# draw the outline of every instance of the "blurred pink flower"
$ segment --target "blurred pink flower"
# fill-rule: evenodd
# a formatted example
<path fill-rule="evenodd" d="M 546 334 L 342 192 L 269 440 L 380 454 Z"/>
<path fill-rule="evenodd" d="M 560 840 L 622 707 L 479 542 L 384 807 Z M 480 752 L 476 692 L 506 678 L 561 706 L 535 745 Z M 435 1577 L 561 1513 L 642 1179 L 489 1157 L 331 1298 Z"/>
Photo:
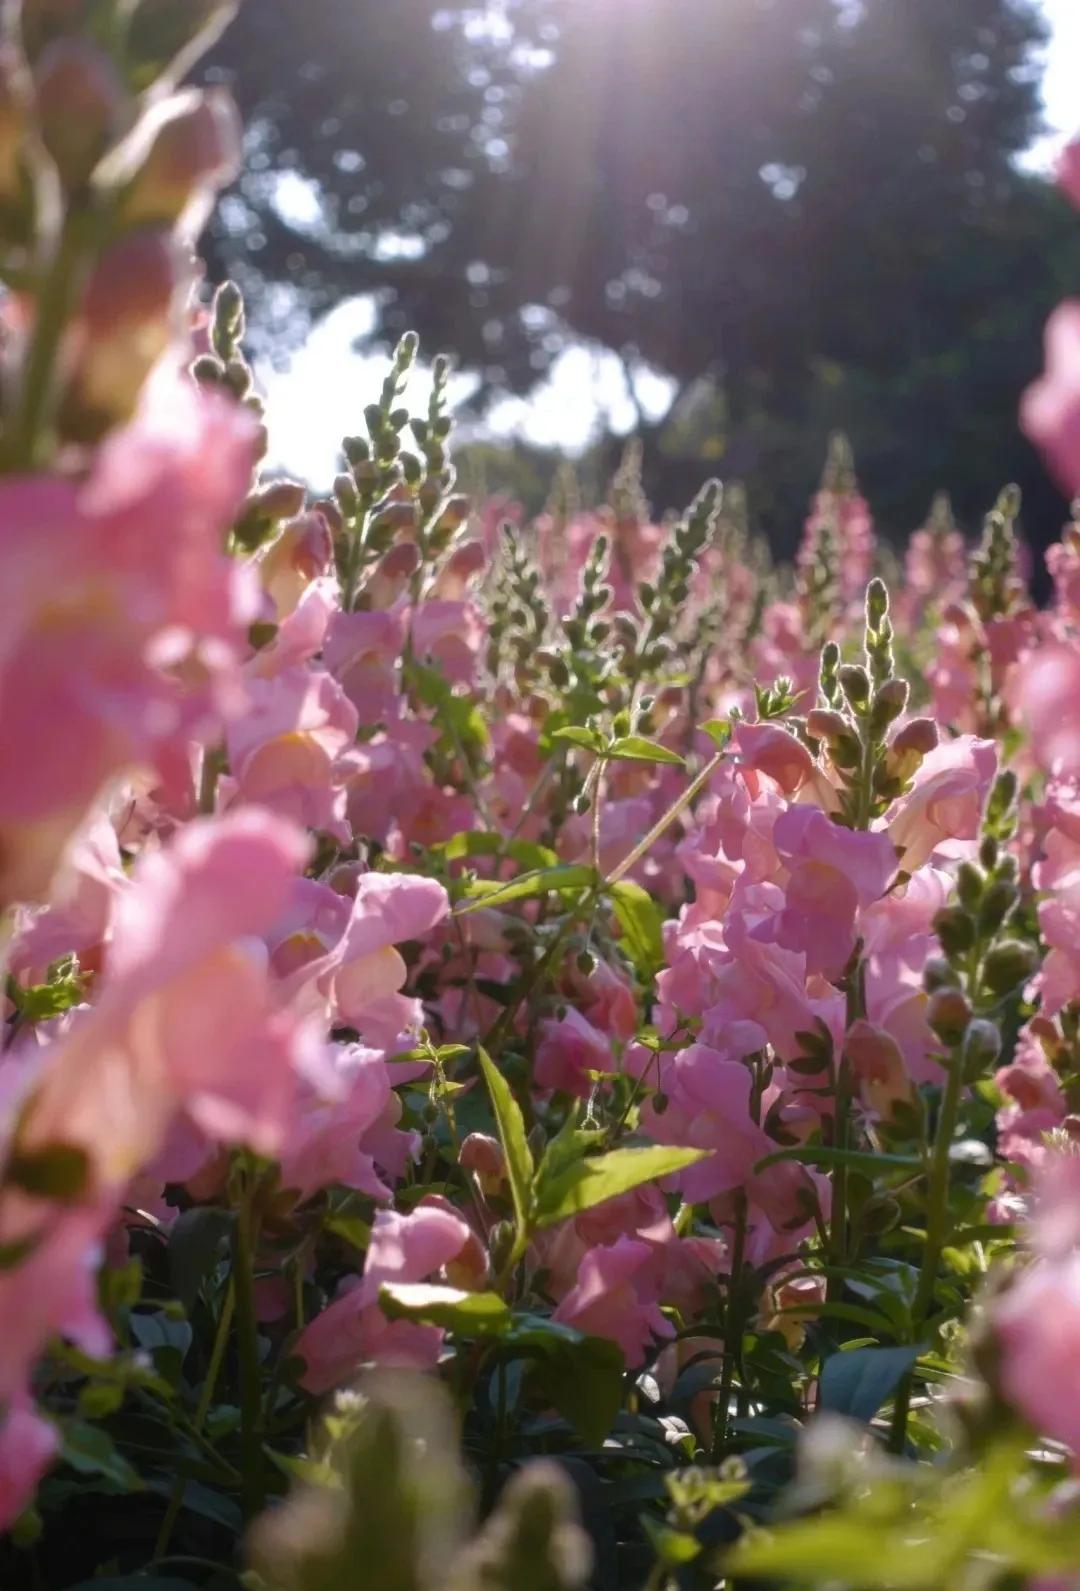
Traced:
<path fill-rule="evenodd" d="M 1045 329 L 1045 372 L 1024 393 L 1020 412 L 1021 426 L 1028 437 L 1044 454 L 1063 491 L 1070 496 L 1080 493 L 1080 298 L 1062 302 L 1051 314 Z"/>
<path fill-rule="evenodd" d="M 216 678 L 236 682 L 231 668 L 254 609 L 254 589 L 240 565 L 223 553 L 223 535 L 247 492 L 255 447 L 255 424 L 250 413 L 224 400 L 203 396 L 186 380 L 151 381 L 143 408 L 129 427 L 114 433 L 99 450 L 84 480 L 45 476 L 8 480 L 0 490 L 4 527 L 0 565 L 6 600 L 0 626 L 0 717 L 8 750 L 0 771 L 0 898 L 33 898 L 45 891 L 61 850 L 112 778 L 138 764 L 166 764 L 214 709 L 227 704 L 210 690 Z"/>
<path fill-rule="evenodd" d="M 466 1221 L 446 1207 L 422 1203 L 409 1215 L 383 1210 L 376 1213 L 362 1277 L 345 1282 L 338 1295 L 301 1333 L 294 1350 L 307 1364 L 302 1383 L 309 1392 L 319 1395 L 348 1380 L 366 1361 L 429 1370 L 437 1363 L 444 1333 L 440 1328 L 387 1319 L 377 1304 L 383 1284 L 425 1282 L 457 1258 L 474 1236 Z"/>

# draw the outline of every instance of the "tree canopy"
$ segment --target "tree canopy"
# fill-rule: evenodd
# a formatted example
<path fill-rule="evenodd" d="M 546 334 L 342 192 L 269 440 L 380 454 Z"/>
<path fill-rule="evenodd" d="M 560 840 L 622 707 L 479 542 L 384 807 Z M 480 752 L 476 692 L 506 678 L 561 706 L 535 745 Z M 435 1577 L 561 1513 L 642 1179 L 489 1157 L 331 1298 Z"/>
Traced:
<path fill-rule="evenodd" d="M 214 236 L 215 266 L 236 273 L 255 298 L 255 321 L 280 334 L 282 319 L 318 313 L 355 292 L 377 294 L 383 338 L 410 326 L 484 375 L 487 390 L 526 390 L 570 342 L 586 339 L 619 352 L 630 375 L 643 364 L 671 375 L 682 395 L 681 416 L 704 404 L 713 418 L 709 449 L 743 479 L 774 534 L 785 540 L 828 429 L 852 431 L 865 481 L 893 528 L 912 522 L 940 483 L 953 486 L 962 516 L 974 516 L 1006 474 L 1020 479 L 1049 530 L 1061 507 L 1014 427 L 1017 394 L 1038 366 L 1041 322 L 1080 271 L 1075 229 L 1056 195 L 1015 163 L 1038 132 L 1040 13 L 1028 0 L 863 0 L 504 0 L 499 7 L 421 0 L 310 0 L 301 8 L 243 7 L 211 70 L 238 76 L 255 162 Z M 655 489 L 677 493 L 681 440 L 701 427 L 669 425 L 653 466 Z"/>

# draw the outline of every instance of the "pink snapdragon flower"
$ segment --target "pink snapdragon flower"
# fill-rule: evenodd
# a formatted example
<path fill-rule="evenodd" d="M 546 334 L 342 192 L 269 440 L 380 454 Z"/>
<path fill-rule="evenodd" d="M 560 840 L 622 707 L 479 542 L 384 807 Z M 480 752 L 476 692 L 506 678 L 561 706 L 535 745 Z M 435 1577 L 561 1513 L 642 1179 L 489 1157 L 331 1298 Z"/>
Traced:
<path fill-rule="evenodd" d="M 4 1415 L 0 1417 L 0 1530 L 7 1529 L 32 1500 L 38 1484 L 53 1460 L 60 1444 L 58 1428 L 37 1414 L 27 1394 L 21 1394 L 10 1402 Z"/>
<path fill-rule="evenodd" d="M 347 754 L 357 730 L 357 712 L 329 673 L 295 668 L 268 679 L 250 679 L 248 711 L 229 725 L 226 742 L 232 778 L 222 788 L 226 799 L 265 806 L 307 828 L 325 832 L 345 843 L 351 836 L 345 819 L 347 779 L 353 768 Z"/>
<path fill-rule="evenodd" d="M 296 831 L 265 813 L 252 811 L 192 824 L 165 850 L 143 856 L 130 889 L 119 899 L 108 965 L 95 1007 L 77 1016 L 66 1035 L 45 1051 L 20 1115 L 16 1148 L 27 1154 L 59 1142 L 83 1149 L 90 1170 L 86 1201 L 109 1209 L 132 1176 L 159 1153 L 174 1120 L 182 1114 L 213 1141 L 245 1144 L 272 1156 L 281 1144 L 296 1093 L 298 1070 L 312 1059 L 306 1035 L 277 999 L 257 935 L 281 912 L 295 870 L 306 854 L 307 842 Z"/>
<path fill-rule="evenodd" d="M 1066 146 L 1061 152 L 1056 163 L 1055 174 L 1058 186 L 1077 208 L 1080 208 L 1080 138 Z"/>
<path fill-rule="evenodd" d="M 452 1263 L 473 1240 L 471 1229 L 461 1217 L 444 1205 L 422 1203 L 408 1216 L 387 1210 L 376 1212 L 362 1277 L 346 1280 L 337 1297 L 302 1331 L 294 1350 L 308 1365 L 301 1382 L 310 1393 L 320 1394 L 347 1381 L 366 1361 L 424 1370 L 435 1368 L 444 1334 L 440 1328 L 386 1318 L 378 1304 L 383 1284 L 424 1282 Z"/>
<path fill-rule="evenodd" d="M 1072 1452 L 1075 1463 L 1080 1461 L 1080 1301 L 1080 1224 L 1076 1216 L 1080 1186 L 1080 1157 L 1059 1156 L 1047 1162 L 1040 1184 L 1032 1237 L 1038 1257 L 993 1306 L 995 1333 L 1000 1352 L 999 1382 L 1007 1400 L 1042 1434 L 1064 1443 Z"/>
<path fill-rule="evenodd" d="M 820 972 L 832 980 L 840 976 L 854 949 L 856 914 L 881 898 L 896 870 L 896 855 L 889 836 L 878 833 L 861 833 L 839 826 L 814 806 L 795 806 L 778 818 L 773 829 L 773 844 L 788 870 L 783 910 L 777 924 L 776 941 L 789 950 L 805 952 L 807 973 Z"/>
<path fill-rule="evenodd" d="M 899 867 L 912 874 L 936 853 L 946 856 L 965 855 L 969 843 L 977 838 L 987 796 L 997 771 L 998 753 L 995 742 L 964 735 L 939 745 L 925 757 L 910 790 L 892 809 L 886 832 L 899 853 Z"/>
<path fill-rule="evenodd" d="M 588 1097 L 594 1085 L 593 1080 L 587 1075 L 589 1071 L 611 1072 L 614 1063 L 610 1041 L 577 1010 L 569 1006 L 564 1017 L 545 1020 L 540 1025 L 540 1036 L 533 1073 L 534 1082 L 541 1088 L 568 1092 L 579 1097 Z"/>
<path fill-rule="evenodd" d="M 666 1102 L 662 1111 L 652 1099 L 643 1106 L 641 1119 L 644 1130 L 658 1142 L 711 1151 L 707 1157 L 677 1174 L 681 1195 L 690 1203 L 701 1203 L 744 1184 L 756 1163 L 775 1147 L 754 1120 L 750 1109 L 753 1080 L 750 1068 L 740 1056 L 698 1042 L 664 1059 L 659 1080 Z M 747 1022 L 741 1042 L 756 1048 L 764 1048 L 764 1034 Z"/>
<path fill-rule="evenodd" d="M 1019 723 L 1026 729 L 1032 753 L 1038 765 L 1047 772 L 1061 776 L 1080 775 L 1080 639 L 1075 636 L 1034 649 L 1019 664 L 1009 686 L 1009 696 Z"/>
<path fill-rule="evenodd" d="M 0 899 L 33 899 L 44 892 L 64 845 L 111 779 L 139 765 L 163 765 L 184 744 L 210 711 L 239 703 L 211 690 L 215 681 L 235 682 L 233 666 L 247 623 L 255 616 L 254 587 L 241 567 L 223 553 L 223 533 L 245 497 L 255 451 L 256 428 L 251 414 L 227 402 L 202 395 L 186 381 L 164 378 L 151 382 L 142 409 L 130 426 L 113 434 L 98 451 L 88 477 L 80 480 L 46 476 L 7 480 L 0 491 L 4 528 L 0 562 L 6 599 L 0 627 L 0 716 L 10 754 L 0 770 Z"/>
<path fill-rule="evenodd" d="M 475 606 L 467 602 L 433 600 L 422 603 L 411 612 L 410 633 L 413 650 L 420 661 L 434 664 L 450 683 L 470 683 L 474 675 L 478 656 L 485 639 L 485 631 Z"/>
<path fill-rule="evenodd" d="M 1021 426 L 1028 437 L 1043 453 L 1062 489 L 1069 497 L 1080 493 L 1080 298 L 1062 302 L 1050 315 L 1044 332 L 1046 371 L 1024 393 L 1020 412 Z"/>
<path fill-rule="evenodd" d="M 364 612 L 337 613 L 330 623 L 323 654 L 325 666 L 339 682 L 355 708 L 362 724 L 371 725 L 396 716 L 400 687 L 398 669 L 405 639 L 405 616 L 402 608 L 392 607 Z"/>
<path fill-rule="evenodd" d="M 673 1337 L 674 1329 L 658 1308 L 659 1285 L 655 1270 L 653 1250 L 648 1243 L 622 1235 L 611 1246 L 590 1250 L 582 1259 L 576 1284 L 555 1309 L 553 1319 L 591 1335 L 610 1338 L 622 1349 L 628 1369 L 642 1365 L 653 1340 Z"/>

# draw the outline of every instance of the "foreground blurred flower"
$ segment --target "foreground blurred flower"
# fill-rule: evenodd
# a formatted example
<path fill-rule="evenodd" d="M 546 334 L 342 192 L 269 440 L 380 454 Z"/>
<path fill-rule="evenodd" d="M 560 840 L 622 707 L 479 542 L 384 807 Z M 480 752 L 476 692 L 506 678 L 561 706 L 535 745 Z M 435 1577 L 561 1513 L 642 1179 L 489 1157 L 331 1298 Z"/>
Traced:
<path fill-rule="evenodd" d="M 254 615 L 245 575 L 222 551 L 222 537 L 247 491 L 255 448 L 255 426 L 250 414 L 174 379 L 155 381 L 140 416 L 102 447 L 86 480 L 45 476 L 9 480 L 0 487 L 4 531 L 0 562 L 6 601 L 0 625 L 0 710 L 8 754 L 0 770 L 0 901 L 38 898 L 47 887 L 64 845 L 113 778 L 137 765 L 150 765 L 175 779 L 186 762 L 188 741 L 211 709 L 219 708 L 246 622 Z"/>
<path fill-rule="evenodd" d="M 1070 496 L 1080 492 L 1080 299 L 1062 302 L 1051 315 L 1045 330 L 1046 371 L 1024 394 L 1021 410 L 1021 425 L 1028 437 L 1044 454 L 1063 491 Z"/>

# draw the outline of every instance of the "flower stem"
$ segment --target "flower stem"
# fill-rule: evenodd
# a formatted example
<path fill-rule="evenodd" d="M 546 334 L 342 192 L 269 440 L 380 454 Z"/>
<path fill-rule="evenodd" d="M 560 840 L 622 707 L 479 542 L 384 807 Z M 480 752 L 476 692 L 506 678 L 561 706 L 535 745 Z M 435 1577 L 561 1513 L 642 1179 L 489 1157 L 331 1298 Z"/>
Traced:
<path fill-rule="evenodd" d="M 938 1117 L 929 1179 L 926 1238 L 916 1293 L 912 1309 L 913 1337 L 917 1337 L 932 1309 L 941 1256 L 948 1238 L 948 1203 L 950 1183 L 950 1150 L 955 1133 L 963 1090 L 963 1071 L 958 1053 L 954 1052 L 950 1062 Z M 902 1453 L 905 1447 L 907 1422 L 914 1377 L 910 1371 L 899 1385 L 895 1398 L 889 1445 L 893 1452 Z"/>
<path fill-rule="evenodd" d="M 736 1209 L 725 1327 L 725 1353 L 713 1434 L 712 1463 L 720 1463 L 727 1437 L 732 1392 L 737 1359 L 741 1359 L 745 1300 L 744 1273 L 747 1230 L 747 1201 L 745 1192 L 740 1190 L 736 1197 Z"/>
<path fill-rule="evenodd" d="M 242 1507 L 245 1520 L 250 1522 L 260 1510 L 263 1504 L 260 1383 L 254 1286 L 254 1263 L 256 1228 L 252 1210 L 250 1185 L 240 1202 L 233 1234 L 233 1282 L 235 1291 L 241 1415 L 242 1481 Z"/>
<path fill-rule="evenodd" d="M 234 1311 L 236 1297 L 234 1283 L 230 1282 L 220 1314 L 206 1374 L 193 1422 L 194 1431 L 201 1434 L 215 1391 L 227 1344 Z M 154 1561 L 161 1559 L 166 1553 L 185 1495 L 187 1482 L 185 1476 L 177 1476 L 154 1548 Z"/>

